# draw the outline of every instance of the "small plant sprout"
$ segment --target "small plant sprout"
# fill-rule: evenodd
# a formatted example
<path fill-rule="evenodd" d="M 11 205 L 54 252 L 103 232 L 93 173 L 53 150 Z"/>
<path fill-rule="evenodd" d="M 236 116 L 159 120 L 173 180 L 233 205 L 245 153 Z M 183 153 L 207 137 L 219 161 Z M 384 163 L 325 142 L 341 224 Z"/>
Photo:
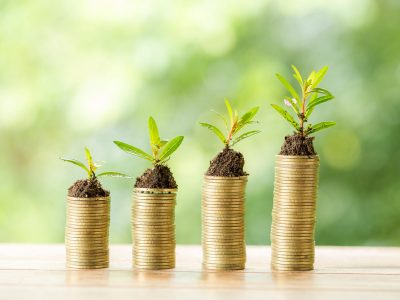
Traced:
<path fill-rule="evenodd" d="M 327 65 L 318 71 L 312 71 L 308 78 L 303 78 L 297 68 L 293 64 L 292 66 L 294 73 L 293 75 L 299 84 L 301 91 L 300 95 L 296 90 L 284 77 L 279 74 L 276 75 L 280 81 L 290 93 L 290 97 L 285 97 L 284 102 L 285 105 L 291 107 L 294 111 L 299 121 L 296 121 L 292 116 L 292 115 L 279 105 L 271 104 L 273 108 L 287 120 L 296 130 L 299 135 L 303 136 L 307 136 L 323 129 L 328 128 L 336 124 L 335 122 L 323 122 L 312 125 L 312 124 L 306 125 L 311 114 L 316 106 L 335 98 L 328 90 L 318 87 L 328 70 Z"/>
<path fill-rule="evenodd" d="M 155 166 L 164 163 L 169 160 L 170 156 L 178 149 L 182 142 L 184 138 L 183 136 L 178 136 L 170 140 L 162 140 L 159 135 L 158 127 L 153 117 L 149 117 L 148 124 L 149 135 L 151 151 L 151 154 L 147 153 L 144 151 L 138 148 L 120 141 L 113 141 L 117 146 L 124 151 L 130 154 L 140 157 L 149 161 Z"/>
<path fill-rule="evenodd" d="M 104 172 L 97 174 L 95 173 L 97 169 L 102 166 L 92 160 L 92 156 L 88 148 L 86 147 L 85 146 L 85 151 L 87 163 L 87 165 L 79 161 L 74 159 L 60 158 L 62 160 L 71 163 L 80 167 L 86 171 L 88 176 L 88 179 L 91 180 L 95 179 L 99 177 L 121 177 L 130 178 L 129 176 L 118 172 Z"/>
<path fill-rule="evenodd" d="M 252 120 L 257 113 L 260 107 L 255 107 L 241 116 L 240 118 L 237 110 L 233 110 L 231 105 L 229 101 L 225 99 L 225 104 L 228 112 L 229 118 L 229 123 L 227 118 L 221 114 L 213 110 L 211 111 L 214 113 L 224 122 L 226 130 L 225 134 L 217 127 L 211 124 L 202 122 L 201 121 L 200 125 L 207 128 L 213 132 L 225 146 L 227 148 L 231 147 L 243 140 L 261 132 L 258 130 L 254 130 L 245 132 L 239 135 L 239 133 L 245 126 L 256 122 Z"/>

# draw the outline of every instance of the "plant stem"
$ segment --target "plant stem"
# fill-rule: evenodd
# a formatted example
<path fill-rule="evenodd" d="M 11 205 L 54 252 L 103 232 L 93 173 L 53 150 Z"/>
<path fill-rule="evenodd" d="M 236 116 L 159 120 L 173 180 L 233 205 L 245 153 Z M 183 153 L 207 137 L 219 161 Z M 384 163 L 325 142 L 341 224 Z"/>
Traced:
<path fill-rule="evenodd" d="M 306 93 L 306 87 L 304 87 L 302 92 L 301 109 L 299 117 L 300 121 L 300 135 L 303 136 L 304 136 L 304 127 L 305 111 Z"/>

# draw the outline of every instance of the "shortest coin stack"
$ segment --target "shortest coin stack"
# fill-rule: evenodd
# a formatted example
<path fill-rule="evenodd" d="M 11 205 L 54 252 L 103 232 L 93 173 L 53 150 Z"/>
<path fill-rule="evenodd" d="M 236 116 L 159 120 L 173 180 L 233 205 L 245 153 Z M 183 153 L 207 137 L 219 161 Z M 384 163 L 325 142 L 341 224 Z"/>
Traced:
<path fill-rule="evenodd" d="M 319 161 L 318 156 L 306 157 L 308 156 L 284 156 L 278 155 L 275 170 L 274 197 L 272 216 L 271 239 L 272 257 L 271 261 L 272 269 L 282 271 L 305 271 L 313 269 L 315 244 L 314 239 L 316 201 L 317 197 L 318 171 Z"/>
<path fill-rule="evenodd" d="M 75 269 L 92 269 L 107 268 L 109 265 L 109 254 L 108 243 L 110 215 L 110 197 L 86 198 L 82 198 L 68 197 L 67 204 L 67 214 L 65 234 L 65 240 L 67 259 L 67 267 Z"/>
<path fill-rule="evenodd" d="M 175 248 L 176 244 L 175 237 L 175 216 L 176 194 L 176 189 L 157 189 L 135 188 L 134 193 L 132 209 L 132 234 L 133 244 L 133 266 L 137 268 L 154 270 L 167 269 L 171 269 L 175 267 Z"/>
<path fill-rule="evenodd" d="M 246 259 L 246 255 L 244 231 L 244 219 L 245 189 L 247 181 L 247 176 L 239 177 L 227 177 L 205 176 L 202 199 L 202 234 L 203 264 L 206 269 L 221 270 L 240 270 L 245 268 Z"/>

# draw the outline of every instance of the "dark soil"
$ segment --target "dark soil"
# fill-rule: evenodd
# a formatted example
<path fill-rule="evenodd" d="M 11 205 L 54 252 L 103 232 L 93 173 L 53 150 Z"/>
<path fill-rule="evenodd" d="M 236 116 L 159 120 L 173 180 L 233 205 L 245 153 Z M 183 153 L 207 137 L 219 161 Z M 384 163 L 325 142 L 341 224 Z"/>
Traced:
<path fill-rule="evenodd" d="M 73 197 L 85 198 L 100 197 L 105 197 L 110 195 L 109 191 L 103 189 L 103 188 L 100 182 L 95 178 L 96 179 L 89 179 L 79 180 L 74 183 L 68 190 L 68 196 Z"/>
<path fill-rule="evenodd" d="M 244 176 L 249 175 L 243 171 L 244 163 L 245 163 L 243 155 L 239 152 L 237 152 L 232 149 L 228 148 L 224 148 L 210 163 L 209 169 L 207 170 L 206 175 L 209 176 L 234 177 Z"/>
<path fill-rule="evenodd" d="M 285 142 L 283 144 L 281 148 L 280 155 L 295 156 L 309 156 L 316 155 L 316 153 L 314 149 L 313 144 L 314 137 L 305 137 L 299 134 L 295 133 L 296 134 L 286 136 L 285 138 Z"/>
<path fill-rule="evenodd" d="M 136 179 L 135 188 L 148 188 L 173 189 L 177 188 L 177 185 L 173 176 L 173 175 L 168 166 L 162 165 L 157 165 L 151 169 L 147 169 L 144 174 Z"/>

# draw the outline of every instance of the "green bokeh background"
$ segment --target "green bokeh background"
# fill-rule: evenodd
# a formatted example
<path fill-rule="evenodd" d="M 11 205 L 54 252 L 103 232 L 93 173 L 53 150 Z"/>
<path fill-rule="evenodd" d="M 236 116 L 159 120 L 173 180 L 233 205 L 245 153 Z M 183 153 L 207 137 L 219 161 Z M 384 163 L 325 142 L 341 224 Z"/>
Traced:
<path fill-rule="evenodd" d="M 285 135 L 291 132 L 290 126 L 271 109 L 270 103 L 281 103 L 286 92 L 274 75 L 276 71 L 290 78 L 290 64 L 295 63 L 304 74 L 328 64 L 330 69 L 322 85 L 331 90 L 337 99 L 317 108 L 311 121 L 335 120 L 339 125 L 318 134 L 315 145 L 321 159 L 317 233 L 317 243 L 333 245 L 400 245 L 400 141 L 399 94 L 400 72 L 400 2 L 395 0 L 311 1 L 302 0 L 280 1 L 255 0 L 249 1 L 143 1 L 105 0 L 21 1 L 1 0 L 0 8 L 0 242 L 63 242 L 66 190 L 75 180 L 84 176 L 81 170 L 58 160 L 60 155 L 84 159 L 83 146 L 91 148 L 95 159 L 105 161 L 104 170 L 116 170 L 138 176 L 148 167 L 147 163 L 123 153 L 112 144 L 112 140 L 119 139 L 148 149 L 146 122 L 150 114 L 158 121 L 162 137 L 185 135 L 185 142 L 169 163 L 179 185 L 176 223 L 178 243 L 200 243 L 200 200 L 202 177 L 210 160 L 221 148 L 219 142 L 206 130 L 197 125 L 199 121 L 216 121 L 209 109 L 224 110 L 223 99 L 228 97 L 241 112 L 255 105 L 261 106 L 258 118 L 262 133 L 238 145 L 237 149 L 245 155 L 247 172 L 251 173 L 247 190 L 247 243 L 252 244 L 268 244 L 271 218 L 274 160 Z M 130 243 L 130 209 L 133 180 L 104 179 L 103 183 L 112 193 L 111 242 Z"/>

